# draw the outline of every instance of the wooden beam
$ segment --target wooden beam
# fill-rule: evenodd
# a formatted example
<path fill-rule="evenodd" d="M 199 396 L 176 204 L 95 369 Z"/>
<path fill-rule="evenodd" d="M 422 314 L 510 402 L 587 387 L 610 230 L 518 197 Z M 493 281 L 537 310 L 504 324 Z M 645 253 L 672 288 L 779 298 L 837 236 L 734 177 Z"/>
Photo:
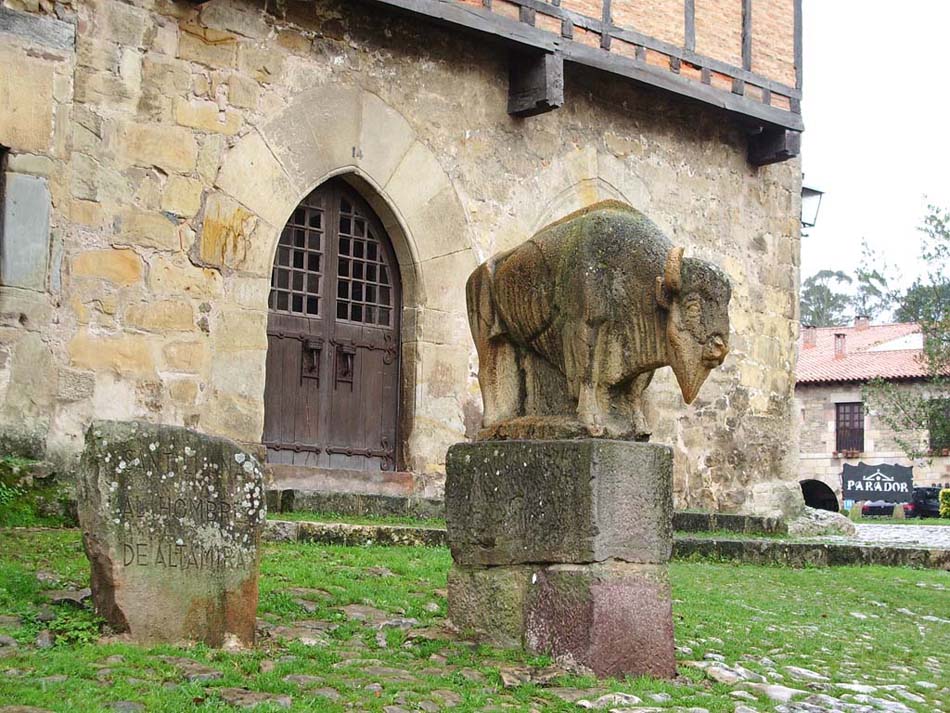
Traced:
<path fill-rule="evenodd" d="M 558 46 L 558 38 L 551 33 L 522 22 L 509 19 L 484 7 L 479 7 L 443 0 L 372 0 L 373 2 L 428 17 L 436 21 L 461 26 L 471 30 L 493 35 L 503 42 L 514 47 L 527 47 L 554 53 Z"/>
<path fill-rule="evenodd" d="M 784 161 L 800 155 L 801 137 L 800 132 L 786 130 L 779 127 L 767 127 L 750 136 L 748 158 L 750 163 L 756 166 L 761 166 Z"/>
<path fill-rule="evenodd" d="M 564 78 L 563 59 L 560 54 L 546 53 L 527 53 L 512 51 L 509 58 L 509 84 L 508 113 L 515 116 L 528 117 L 551 111 L 562 106 L 564 102 Z"/>
<path fill-rule="evenodd" d="M 750 72 L 752 68 L 752 0 L 743 0 L 742 11 L 742 33 L 741 37 L 742 43 L 742 57 L 743 69 Z"/>
<path fill-rule="evenodd" d="M 794 0 L 794 61 L 796 80 L 796 87 L 800 92 L 802 88 L 803 70 L 803 29 L 802 0 Z"/>
<path fill-rule="evenodd" d="M 611 37 L 610 30 L 612 23 L 612 19 L 611 0 L 603 0 L 602 16 L 601 39 L 601 48 L 609 51 L 611 46 Z"/>
<path fill-rule="evenodd" d="M 774 107 L 701 83 L 650 64 L 645 61 L 605 52 L 599 49 L 575 42 L 562 44 L 561 52 L 565 61 L 570 61 L 600 69 L 683 96 L 689 97 L 734 113 L 753 119 L 757 125 L 770 124 L 795 131 L 802 131 L 804 126 L 800 115 Z"/>
<path fill-rule="evenodd" d="M 685 46 L 688 51 L 695 51 L 696 46 L 695 29 L 695 0 L 685 0 L 684 5 L 684 30 Z"/>

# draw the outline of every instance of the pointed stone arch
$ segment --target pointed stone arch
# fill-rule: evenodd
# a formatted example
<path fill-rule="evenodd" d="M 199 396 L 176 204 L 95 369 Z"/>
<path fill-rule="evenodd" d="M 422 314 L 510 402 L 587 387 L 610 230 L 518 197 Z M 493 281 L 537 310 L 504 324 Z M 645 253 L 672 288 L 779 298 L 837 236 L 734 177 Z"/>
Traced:
<path fill-rule="evenodd" d="M 281 229 L 300 201 L 318 185 L 339 176 L 359 192 L 381 219 L 397 254 L 403 285 L 403 321 L 401 350 L 403 358 L 402 461 L 411 470 L 424 471 L 435 465 L 447 445 L 465 436 L 461 403 L 471 377 L 468 365 L 464 282 L 477 263 L 466 213 L 454 186 L 434 153 L 421 141 L 403 116 L 373 93 L 351 86 L 328 83 L 299 93 L 281 111 L 239 139 L 224 155 L 215 182 L 216 192 L 208 197 L 203 231 L 207 232 L 209 211 L 216 205 L 234 241 L 244 241 L 234 275 L 225 280 L 224 290 L 229 302 L 240 303 L 244 315 L 254 320 L 259 337 L 249 349 L 248 360 L 263 370 L 266 351 L 266 296 L 272 262 Z M 263 410 L 263 382 L 245 389 L 243 407 Z M 227 434 L 245 441 L 258 442 L 263 428 L 262 416 L 255 427 Z M 233 386 L 212 374 L 211 390 L 226 394 Z M 212 333 L 212 348 L 231 339 L 226 333 Z M 424 421 L 439 432 L 422 434 L 413 425 Z M 443 385 L 427 393 L 429 382 Z M 231 230 L 237 221 L 242 229 Z"/>

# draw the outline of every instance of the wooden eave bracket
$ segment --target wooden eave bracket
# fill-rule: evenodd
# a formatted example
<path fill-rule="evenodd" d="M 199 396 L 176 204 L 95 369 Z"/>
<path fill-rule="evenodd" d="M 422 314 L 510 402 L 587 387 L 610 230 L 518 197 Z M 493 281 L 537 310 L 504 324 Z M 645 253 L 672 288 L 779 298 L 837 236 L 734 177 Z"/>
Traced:
<path fill-rule="evenodd" d="M 751 164 L 757 166 L 762 166 L 785 161 L 798 156 L 801 148 L 801 132 L 774 126 L 767 126 L 759 129 L 750 135 L 748 141 L 748 159 Z"/>
<path fill-rule="evenodd" d="M 512 50 L 509 56 L 509 80 L 508 113 L 520 117 L 529 117 L 548 112 L 561 107 L 564 102 L 564 64 L 562 54 L 549 52 L 529 53 Z"/>

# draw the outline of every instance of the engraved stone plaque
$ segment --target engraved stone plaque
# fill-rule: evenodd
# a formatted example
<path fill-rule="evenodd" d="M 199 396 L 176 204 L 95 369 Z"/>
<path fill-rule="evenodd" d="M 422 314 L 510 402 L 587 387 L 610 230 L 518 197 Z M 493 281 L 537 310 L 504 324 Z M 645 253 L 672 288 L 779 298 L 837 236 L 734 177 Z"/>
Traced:
<path fill-rule="evenodd" d="M 79 507 L 84 546 L 92 568 L 91 586 L 96 609 L 116 631 L 128 632 L 133 640 L 143 643 L 198 641 L 213 645 L 253 645 L 258 592 L 259 543 L 266 513 L 260 463 L 229 440 L 202 435 L 184 428 L 139 423 L 98 421 L 89 428 L 80 468 Z"/>

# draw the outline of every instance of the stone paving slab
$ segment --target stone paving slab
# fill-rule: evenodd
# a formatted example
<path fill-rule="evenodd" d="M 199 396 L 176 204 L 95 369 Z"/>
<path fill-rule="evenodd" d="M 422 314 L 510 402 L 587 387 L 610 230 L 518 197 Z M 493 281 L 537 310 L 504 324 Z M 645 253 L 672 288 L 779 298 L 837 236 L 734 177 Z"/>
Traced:
<path fill-rule="evenodd" d="M 895 546 L 909 546 L 936 549 L 950 550 L 950 526 L 942 525 L 924 525 L 872 524 L 856 523 L 857 533 L 852 537 L 844 537 L 834 536 L 820 538 L 824 541 Z"/>

